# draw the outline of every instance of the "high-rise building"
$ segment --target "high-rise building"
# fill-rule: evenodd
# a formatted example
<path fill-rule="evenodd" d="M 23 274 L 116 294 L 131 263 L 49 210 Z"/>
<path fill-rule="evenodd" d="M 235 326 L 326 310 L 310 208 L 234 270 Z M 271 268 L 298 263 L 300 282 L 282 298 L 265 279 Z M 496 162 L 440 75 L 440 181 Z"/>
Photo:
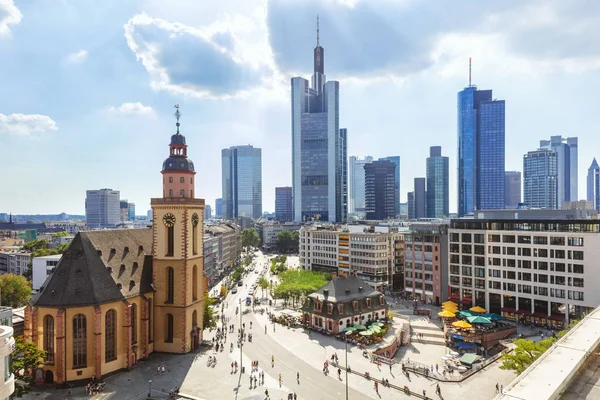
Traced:
<path fill-rule="evenodd" d="M 370 220 L 383 220 L 395 217 L 395 171 L 396 167 L 395 164 L 389 161 L 375 161 L 364 165 L 365 175 L 365 204 L 366 218 Z"/>
<path fill-rule="evenodd" d="M 211 219 L 212 217 L 212 209 L 210 205 L 205 205 L 204 216 L 204 220 L 207 221 Z"/>
<path fill-rule="evenodd" d="M 349 213 L 352 214 L 365 212 L 365 165 L 371 163 L 374 157 L 368 156 L 362 159 L 355 156 L 350 156 L 349 161 Z"/>
<path fill-rule="evenodd" d="M 110 189 L 104 188 L 106 189 L 94 190 L 86 190 L 86 197 L 85 205 L 86 213 L 86 223 L 89 228 L 109 228 L 114 227 L 119 224 L 121 220 L 120 207 L 120 192 Z"/>
<path fill-rule="evenodd" d="M 135 210 L 135 203 L 128 203 L 128 220 L 130 221 L 134 221 L 136 217 Z"/>
<path fill-rule="evenodd" d="M 523 162 L 524 190 L 524 202 L 528 207 L 535 208 L 545 208 L 554 209 L 558 208 L 557 195 L 557 168 L 558 162 L 557 157 L 557 153 L 551 150 L 541 149 L 535 151 L 531 151 L 524 155 Z"/>
<path fill-rule="evenodd" d="M 427 218 L 427 201 L 426 182 L 426 178 L 419 177 L 421 178 L 414 178 L 414 219 Z"/>
<path fill-rule="evenodd" d="M 408 219 L 410 220 L 415 219 L 415 206 L 414 195 L 414 191 L 412 192 L 408 192 L 407 195 L 407 211 Z"/>
<path fill-rule="evenodd" d="M 381 158 L 378 160 L 383 161 L 381 160 L 389 161 L 395 164 L 396 168 L 395 173 L 395 216 L 400 216 L 400 156 L 390 156 L 388 157 Z"/>
<path fill-rule="evenodd" d="M 540 140 L 540 148 L 554 151 L 556 153 L 558 180 L 557 184 L 558 190 L 558 195 L 557 204 L 560 205 L 565 201 L 578 201 L 578 138 L 574 137 L 563 139 L 562 136 L 551 136 L 550 140 Z"/>
<path fill-rule="evenodd" d="M 493 99 L 492 90 L 477 90 L 476 86 L 470 85 L 458 93 L 458 216 L 472 214 L 475 210 L 504 209 L 505 149 L 505 101 Z"/>
<path fill-rule="evenodd" d="M 505 194 L 504 209 L 516 209 L 521 201 L 521 172 L 517 171 L 505 171 Z"/>
<path fill-rule="evenodd" d="M 427 217 L 432 218 L 440 218 L 449 215 L 449 158 L 441 155 L 442 151 L 441 146 L 432 146 L 430 149 L 430 157 L 427 158 L 426 163 L 427 195 L 426 203 L 427 209 Z"/>
<path fill-rule="evenodd" d="M 215 201 L 215 217 L 217 218 L 221 218 L 223 214 L 222 207 L 222 198 L 217 198 Z"/>
<path fill-rule="evenodd" d="M 290 222 L 293 220 L 292 195 L 292 187 L 275 187 L 275 218 L 280 222 Z"/>
<path fill-rule="evenodd" d="M 346 184 L 347 164 L 345 160 L 347 144 L 347 130 L 339 128 L 339 81 L 327 81 L 324 72 L 324 50 L 319 43 L 319 31 L 317 22 L 317 45 L 314 50 L 314 71 L 311 84 L 306 79 L 299 77 L 291 78 L 292 125 L 292 176 L 294 221 L 299 222 L 313 220 L 319 220 L 337 222 L 345 222 L 347 217 L 347 201 Z"/>
<path fill-rule="evenodd" d="M 129 207 L 129 203 L 127 199 L 121 199 L 120 202 L 120 218 L 121 222 L 124 222 L 128 220 Z"/>
<path fill-rule="evenodd" d="M 222 150 L 222 185 L 223 217 L 226 219 L 235 219 L 239 217 L 258 218 L 262 216 L 262 191 L 261 158 L 261 149 L 249 145 L 244 146 L 235 146 Z"/>
<path fill-rule="evenodd" d="M 600 167 L 597 162 L 595 158 L 594 158 L 591 165 L 588 170 L 587 179 L 587 200 L 591 202 L 594 208 L 595 209 L 600 212 Z"/>

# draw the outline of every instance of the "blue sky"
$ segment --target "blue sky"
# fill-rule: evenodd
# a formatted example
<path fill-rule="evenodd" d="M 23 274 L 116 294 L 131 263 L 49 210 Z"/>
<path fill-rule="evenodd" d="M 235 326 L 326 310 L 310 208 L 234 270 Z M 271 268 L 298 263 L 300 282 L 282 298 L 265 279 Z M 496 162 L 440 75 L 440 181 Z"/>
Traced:
<path fill-rule="evenodd" d="M 579 198 L 585 198 L 585 175 L 593 157 L 600 156 L 599 118 L 596 88 L 600 86 L 600 2 L 546 0 L 489 2 L 394 0 L 176 0 L 104 1 L 80 0 L 0 0 L 0 154 L 3 161 L 0 212 L 27 213 L 84 213 L 85 190 L 108 187 L 122 191 L 120 196 L 136 203 L 138 215 L 149 208 L 149 198 L 161 195 L 160 167 L 167 154 L 169 137 L 174 133 L 173 104 L 181 104 L 182 130 L 197 170 L 196 193 L 212 205 L 221 192 L 220 149 L 248 143 L 263 149 L 263 210 L 274 210 L 274 186 L 291 185 L 290 77 L 311 75 L 316 15 L 320 16 L 327 79 L 340 81 L 340 126 L 349 129 L 348 155 L 401 156 L 401 201 L 412 188 L 412 178 L 424 175 L 429 146 L 441 145 L 443 153 L 451 158 L 451 211 L 456 211 L 456 93 L 468 84 L 468 58 L 473 57 L 473 83 L 482 89 L 494 89 L 494 97 L 506 100 L 506 169 L 522 170 L 522 154 L 537 147 L 540 140 L 554 135 L 579 136 Z"/>

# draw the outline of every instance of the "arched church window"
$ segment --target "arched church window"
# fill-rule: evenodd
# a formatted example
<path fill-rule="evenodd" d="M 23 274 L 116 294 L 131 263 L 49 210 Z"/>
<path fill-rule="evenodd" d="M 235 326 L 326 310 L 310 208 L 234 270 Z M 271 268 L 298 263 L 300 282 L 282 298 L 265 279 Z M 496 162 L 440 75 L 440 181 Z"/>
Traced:
<path fill-rule="evenodd" d="M 73 327 L 73 340 L 72 344 L 73 348 L 73 368 L 85 368 L 87 365 L 87 336 L 86 317 L 82 314 L 78 314 L 72 319 Z"/>

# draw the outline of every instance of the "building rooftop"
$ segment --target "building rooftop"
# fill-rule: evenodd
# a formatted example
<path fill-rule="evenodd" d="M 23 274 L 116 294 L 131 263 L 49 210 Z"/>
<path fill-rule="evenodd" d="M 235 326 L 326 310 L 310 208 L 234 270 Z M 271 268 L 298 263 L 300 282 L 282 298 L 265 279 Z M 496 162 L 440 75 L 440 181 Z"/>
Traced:
<path fill-rule="evenodd" d="M 366 282 L 355 276 L 351 276 L 347 278 L 341 277 L 332 280 L 319 289 L 308 296 L 308 297 L 320 300 L 324 300 L 330 302 L 339 302 L 368 297 L 381 295 L 382 293 L 374 289 Z"/>

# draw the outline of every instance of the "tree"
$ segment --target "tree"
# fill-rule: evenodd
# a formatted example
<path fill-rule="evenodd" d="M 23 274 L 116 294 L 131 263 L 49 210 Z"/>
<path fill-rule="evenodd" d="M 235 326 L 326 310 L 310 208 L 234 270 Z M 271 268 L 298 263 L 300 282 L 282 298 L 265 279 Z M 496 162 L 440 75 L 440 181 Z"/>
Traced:
<path fill-rule="evenodd" d="M 242 233 L 242 246 L 245 247 L 255 247 L 255 248 L 260 246 L 260 238 L 255 228 L 251 227 L 253 228 L 246 228 Z"/>
<path fill-rule="evenodd" d="M 0 275 L 0 301 L 1 305 L 15 308 L 25 306 L 31 297 L 32 288 L 31 284 L 24 276 L 9 274 Z"/>
<path fill-rule="evenodd" d="M 286 230 L 282 230 L 278 235 L 276 244 L 280 252 L 290 252 L 288 251 L 296 252 L 298 251 L 299 241 L 299 231 L 295 231 L 291 232 Z"/>
<path fill-rule="evenodd" d="M 264 291 L 269 288 L 270 283 L 269 282 L 264 275 L 261 275 L 260 279 L 258 280 L 258 284 L 261 289 L 262 289 L 263 296 L 264 298 Z"/>
<path fill-rule="evenodd" d="M 213 298 L 209 297 L 208 293 L 205 293 L 204 297 L 204 301 L 203 308 L 204 306 L 203 321 L 203 329 L 211 328 L 216 328 L 217 322 L 215 316 L 215 311 L 211 306 L 215 301 Z"/>
<path fill-rule="evenodd" d="M 68 232 L 64 231 L 60 232 L 57 232 L 52 234 L 52 239 L 58 238 L 59 237 L 63 237 L 70 236 L 70 234 Z"/>
<path fill-rule="evenodd" d="M 45 351 L 41 350 L 32 342 L 23 340 L 23 337 L 15 337 L 15 350 L 13 351 L 11 356 L 12 364 L 11 372 L 14 374 L 15 378 L 29 383 L 32 379 L 34 369 L 42 365 L 43 365 L 43 359 L 46 355 Z M 15 389 L 14 396 L 20 397 L 28 391 L 26 386 L 15 384 Z"/>
<path fill-rule="evenodd" d="M 524 371 L 547 350 L 553 345 L 556 340 L 555 338 L 549 338 L 536 343 L 531 340 L 521 339 L 514 341 L 515 348 L 512 353 L 504 354 L 501 358 L 502 362 L 501 369 L 507 370 L 511 370 L 518 375 Z"/>

